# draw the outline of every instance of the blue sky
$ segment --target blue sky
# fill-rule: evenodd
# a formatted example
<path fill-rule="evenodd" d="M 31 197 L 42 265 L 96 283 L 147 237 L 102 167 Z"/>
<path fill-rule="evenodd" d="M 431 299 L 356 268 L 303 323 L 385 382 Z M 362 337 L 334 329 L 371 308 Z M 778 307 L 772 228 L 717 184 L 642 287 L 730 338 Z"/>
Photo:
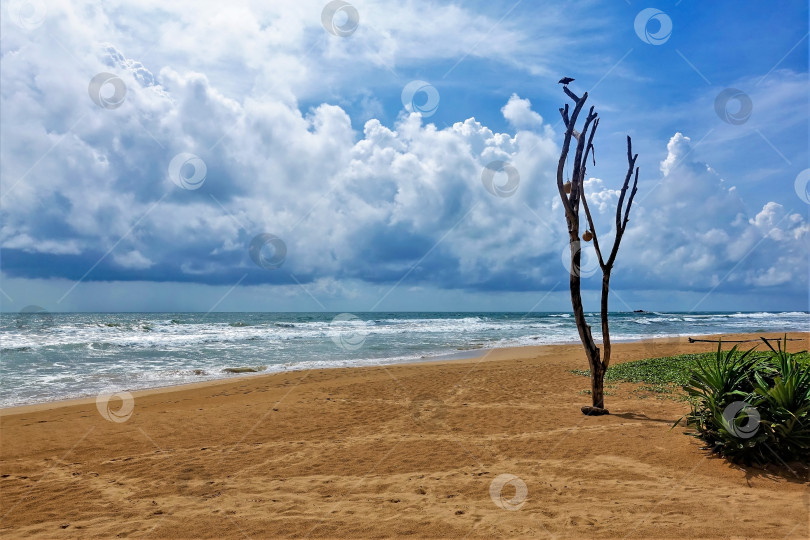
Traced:
<path fill-rule="evenodd" d="M 586 188 L 596 209 L 599 235 L 609 239 L 618 190 L 626 169 L 625 136 L 631 134 L 641 169 L 639 192 L 614 273 L 612 310 L 808 310 L 808 194 L 808 3 L 672 2 L 360 2 L 332 4 L 335 17 L 323 19 L 326 2 L 44 2 L 23 0 L 4 3 L 0 99 L 0 262 L 3 311 L 17 311 L 33 303 L 51 311 L 170 311 L 567 310 L 567 235 L 553 177 L 563 133 L 557 109 L 567 100 L 556 80 L 574 76 L 573 92 L 587 91 L 601 118 Z M 481 175 L 493 160 L 508 163 L 518 175 L 517 189 L 507 195 L 485 187 Z M 599 273 L 585 267 L 585 303 L 596 308 Z M 506 172 L 498 172 L 495 187 L 506 184 Z"/>

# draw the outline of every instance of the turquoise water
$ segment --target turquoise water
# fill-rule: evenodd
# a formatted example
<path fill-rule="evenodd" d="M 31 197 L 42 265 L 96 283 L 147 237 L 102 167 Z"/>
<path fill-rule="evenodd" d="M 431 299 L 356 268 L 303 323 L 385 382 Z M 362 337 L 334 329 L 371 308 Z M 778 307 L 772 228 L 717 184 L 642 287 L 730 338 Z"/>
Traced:
<path fill-rule="evenodd" d="M 223 369 L 250 366 L 267 373 L 296 369 L 372 365 L 424 360 L 465 351 L 471 356 L 495 347 L 559 343 L 579 341 L 572 315 L 565 313 L 371 313 L 348 314 L 318 313 L 28 313 L 0 315 L 0 345 L 3 349 L 0 364 L 0 406 L 18 405 L 125 390 L 164 386 L 233 376 Z M 611 330 L 614 341 L 680 335 L 694 335 L 725 332 L 759 332 L 806 331 L 810 325 L 808 313 L 651 313 L 612 313 Z M 598 339 L 598 314 L 589 314 L 595 335 Z"/>

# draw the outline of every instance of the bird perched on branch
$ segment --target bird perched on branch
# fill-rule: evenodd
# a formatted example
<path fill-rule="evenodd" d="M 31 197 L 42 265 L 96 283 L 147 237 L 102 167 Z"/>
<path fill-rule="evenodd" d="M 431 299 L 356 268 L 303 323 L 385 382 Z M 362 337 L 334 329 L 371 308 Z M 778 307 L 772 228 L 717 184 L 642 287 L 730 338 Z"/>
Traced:
<path fill-rule="evenodd" d="M 575 79 L 569 77 L 565 77 L 558 81 L 558 84 L 562 84 L 566 86 L 570 83 L 574 81 Z"/>

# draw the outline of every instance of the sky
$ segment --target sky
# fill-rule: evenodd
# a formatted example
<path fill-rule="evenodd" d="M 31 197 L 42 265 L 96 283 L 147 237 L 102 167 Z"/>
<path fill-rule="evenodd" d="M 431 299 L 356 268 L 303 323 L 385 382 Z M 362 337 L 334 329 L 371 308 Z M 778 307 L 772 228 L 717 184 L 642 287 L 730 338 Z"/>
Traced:
<path fill-rule="evenodd" d="M 33 305 L 56 311 L 569 311 L 567 229 L 554 178 L 564 133 L 558 108 L 570 101 L 556 81 L 567 75 L 577 96 L 586 91 L 601 120 L 595 139 L 596 164 L 587 166 L 586 189 L 602 244 L 611 242 L 618 193 L 627 169 L 626 136 L 631 135 L 640 170 L 638 192 L 612 276 L 611 310 L 710 311 L 808 310 L 810 267 L 808 9 L 807 1 L 755 2 L 635 1 L 397 2 L 304 0 L 273 2 L 6 0 L 0 25 L 0 309 L 11 313 Z M 582 271 L 585 308 L 596 309 L 601 278 L 590 243 L 584 246 Z"/>

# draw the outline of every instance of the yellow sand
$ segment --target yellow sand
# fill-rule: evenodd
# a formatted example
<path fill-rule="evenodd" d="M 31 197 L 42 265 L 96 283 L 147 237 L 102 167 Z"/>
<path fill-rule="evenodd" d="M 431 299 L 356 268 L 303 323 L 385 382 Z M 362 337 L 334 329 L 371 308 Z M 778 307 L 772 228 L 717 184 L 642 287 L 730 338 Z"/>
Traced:
<path fill-rule="evenodd" d="M 589 402 L 588 379 L 569 372 L 587 367 L 579 344 L 498 350 L 482 359 L 382 367 L 321 370 L 234 378 L 227 381 L 135 393 L 134 410 L 128 421 L 117 423 L 102 418 L 93 399 L 0 410 L 0 536 L 137 538 L 380 537 L 685 538 L 809 538 L 810 501 L 806 468 L 743 468 L 701 450 L 701 442 L 670 426 L 687 410 L 687 404 L 640 391 L 633 383 L 608 389 L 609 417 L 584 417 L 578 407 Z M 666 340 L 615 345 L 615 361 L 713 349 L 713 345 Z M 517 488 L 508 484 L 494 501 L 490 494 L 491 483 L 502 474 L 514 475 L 526 485 L 527 495 L 519 510 L 507 510 Z M 792 334 L 804 340 L 790 343 L 791 349 L 808 348 L 808 334 Z"/>

